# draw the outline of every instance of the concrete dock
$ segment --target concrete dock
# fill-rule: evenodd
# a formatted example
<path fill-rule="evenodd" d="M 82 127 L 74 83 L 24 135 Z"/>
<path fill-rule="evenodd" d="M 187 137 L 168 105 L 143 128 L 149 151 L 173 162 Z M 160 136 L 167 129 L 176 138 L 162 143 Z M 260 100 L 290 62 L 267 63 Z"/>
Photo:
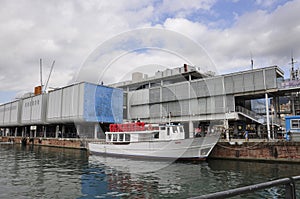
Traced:
<path fill-rule="evenodd" d="M 291 162 L 296 163 L 300 163 L 300 142 L 291 142 L 293 141 L 288 142 L 284 140 L 270 140 L 270 141 L 262 139 L 254 139 L 247 141 L 240 139 L 235 139 L 230 141 L 220 140 L 214 148 L 212 152 L 209 157 L 211 158 L 224 159 L 244 160 L 265 161 Z"/>

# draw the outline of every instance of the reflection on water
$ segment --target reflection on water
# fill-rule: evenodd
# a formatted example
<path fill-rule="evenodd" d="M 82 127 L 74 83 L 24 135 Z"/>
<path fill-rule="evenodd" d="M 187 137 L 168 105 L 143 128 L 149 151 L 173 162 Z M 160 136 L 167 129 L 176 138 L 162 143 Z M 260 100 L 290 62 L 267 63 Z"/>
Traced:
<path fill-rule="evenodd" d="M 58 148 L 30 146 L 24 147 L 18 145 L 0 145 L 0 167 L 1 171 L 0 176 L 0 198 L 75 198 L 81 195 L 80 188 L 81 190 L 81 184 L 80 180 L 82 172 L 88 164 L 88 157 L 81 151 L 77 150 L 57 149 Z"/>
<path fill-rule="evenodd" d="M 110 157 L 92 156 L 88 157 L 85 151 L 58 148 L 31 146 L 23 147 L 16 145 L 4 145 L 0 144 L 0 198 L 186 198 L 262 182 L 279 178 L 300 175 L 300 169 L 298 164 L 278 164 L 214 160 L 198 163 L 176 163 L 157 161 L 144 161 Z M 275 187 L 249 195 L 236 197 L 237 198 L 283 198 L 284 194 L 284 187 Z M 300 187 L 299 183 L 296 188 Z"/>

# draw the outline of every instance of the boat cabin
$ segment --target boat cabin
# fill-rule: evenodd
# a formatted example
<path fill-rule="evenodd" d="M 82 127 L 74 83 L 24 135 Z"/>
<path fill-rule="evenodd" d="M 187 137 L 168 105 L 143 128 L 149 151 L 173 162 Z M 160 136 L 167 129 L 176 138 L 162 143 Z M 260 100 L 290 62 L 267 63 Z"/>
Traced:
<path fill-rule="evenodd" d="M 131 128 L 124 127 L 128 129 L 126 130 L 128 131 L 123 131 L 124 128 L 119 128 L 117 131 L 113 126 L 114 131 L 106 132 L 106 142 L 117 144 L 127 144 L 131 142 L 151 142 L 160 141 L 177 140 L 184 139 L 185 135 L 183 125 L 167 124 L 145 124 L 141 125 L 136 128 L 134 128 L 131 122 L 128 126 L 129 126 L 133 127 L 132 130 L 127 130 Z"/>

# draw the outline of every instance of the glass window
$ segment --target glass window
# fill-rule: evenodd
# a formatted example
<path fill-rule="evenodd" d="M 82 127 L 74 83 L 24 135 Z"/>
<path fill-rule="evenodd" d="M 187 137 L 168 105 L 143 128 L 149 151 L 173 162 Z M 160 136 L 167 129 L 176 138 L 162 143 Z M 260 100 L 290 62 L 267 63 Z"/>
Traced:
<path fill-rule="evenodd" d="M 181 133 L 185 132 L 183 131 L 183 127 L 181 126 L 179 127 L 180 133 Z"/>
<path fill-rule="evenodd" d="M 167 130 L 167 135 L 170 135 L 170 127 L 168 127 Z"/>
<path fill-rule="evenodd" d="M 112 141 L 111 140 L 112 135 L 110 134 L 106 135 L 108 136 L 107 139 L 108 137 L 108 141 Z"/>
<path fill-rule="evenodd" d="M 173 129 L 173 133 L 178 133 L 177 126 L 174 126 Z"/>
<path fill-rule="evenodd" d="M 113 134 L 113 141 L 117 141 L 118 134 L 117 136 L 117 134 Z"/>
<path fill-rule="evenodd" d="M 294 129 L 300 128 L 299 121 L 300 120 L 293 119 L 295 120 L 291 120 L 291 128 Z"/>
<path fill-rule="evenodd" d="M 123 141 L 124 139 L 124 134 L 119 134 L 119 141 Z"/>
<path fill-rule="evenodd" d="M 125 141 L 130 141 L 130 134 L 125 134 Z"/>

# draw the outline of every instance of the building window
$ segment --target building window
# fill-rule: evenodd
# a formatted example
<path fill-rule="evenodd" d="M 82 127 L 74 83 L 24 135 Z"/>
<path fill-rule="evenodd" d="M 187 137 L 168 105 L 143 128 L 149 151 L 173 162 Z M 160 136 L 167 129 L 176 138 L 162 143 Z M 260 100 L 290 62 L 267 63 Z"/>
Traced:
<path fill-rule="evenodd" d="M 294 119 L 292 120 L 291 121 L 291 129 L 299 129 L 300 127 L 300 120 L 298 119 Z"/>

